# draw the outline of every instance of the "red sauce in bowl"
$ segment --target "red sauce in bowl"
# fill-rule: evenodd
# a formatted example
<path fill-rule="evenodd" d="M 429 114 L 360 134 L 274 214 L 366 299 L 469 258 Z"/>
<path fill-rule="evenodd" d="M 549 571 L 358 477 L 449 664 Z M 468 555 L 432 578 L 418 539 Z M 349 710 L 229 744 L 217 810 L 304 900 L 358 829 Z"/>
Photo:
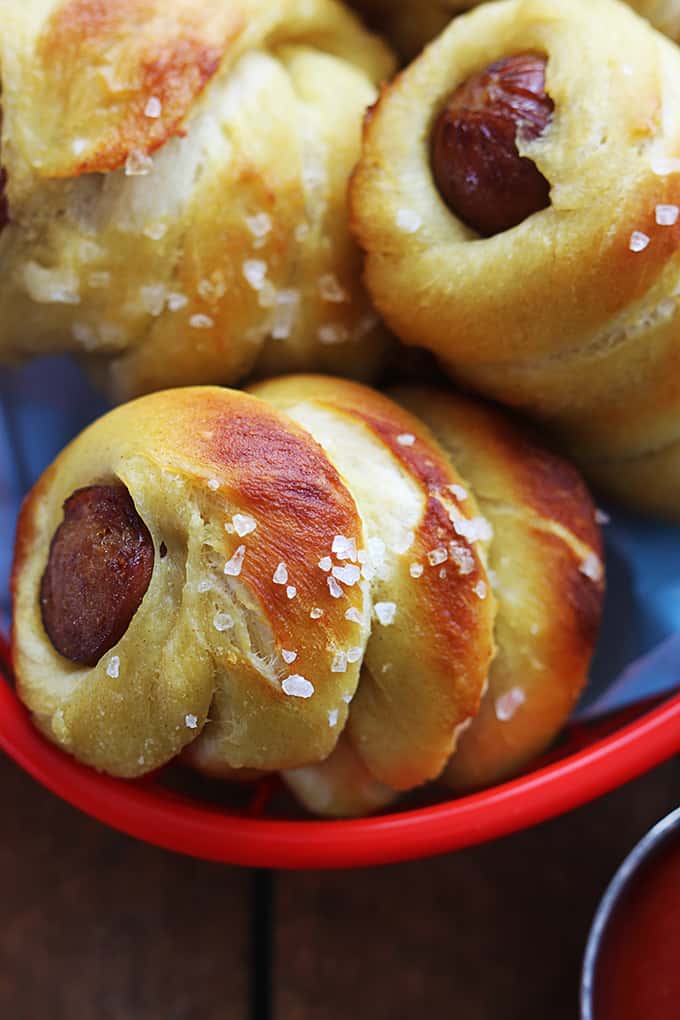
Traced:
<path fill-rule="evenodd" d="M 594 983 L 594 1020 L 673 1020 L 680 1017 L 680 831 L 676 829 L 645 858 L 626 884 L 605 928 L 597 958 Z"/>

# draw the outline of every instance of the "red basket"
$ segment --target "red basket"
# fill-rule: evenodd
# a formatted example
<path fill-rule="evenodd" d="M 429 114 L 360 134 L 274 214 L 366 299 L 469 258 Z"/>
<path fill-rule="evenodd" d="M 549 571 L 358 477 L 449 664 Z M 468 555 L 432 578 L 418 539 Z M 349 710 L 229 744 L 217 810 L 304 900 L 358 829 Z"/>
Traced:
<path fill-rule="evenodd" d="M 110 778 L 82 765 L 46 741 L 33 726 L 28 713 L 15 696 L 11 683 L 7 645 L 0 641 L 0 747 L 40 783 L 79 809 L 115 828 L 150 843 L 187 855 L 234 864 L 273 868 L 344 868 L 382 864 L 442 853 L 496 838 L 563 813 L 632 779 L 680 750 L 680 694 L 653 708 L 638 705 L 591 726 L 575 725 L 553 752 L 520 778 L 466 797 L 359 820 L 344 821 L 292 820 L 267 816 L 267 785 L 256 787 L 248 808 L 237 810 L 205 803 L 167 788 L 157 777 L 132 782 Z"/>

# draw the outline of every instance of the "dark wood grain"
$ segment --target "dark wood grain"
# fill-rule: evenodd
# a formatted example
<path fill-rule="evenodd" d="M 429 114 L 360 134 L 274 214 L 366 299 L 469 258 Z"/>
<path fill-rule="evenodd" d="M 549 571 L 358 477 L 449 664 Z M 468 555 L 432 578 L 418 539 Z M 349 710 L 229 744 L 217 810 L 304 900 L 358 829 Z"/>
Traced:
<path fill-rule="evenodd" d="M 680 762 L 671 762 L 623 789 L 568 816 L 504 840 L 439 859 L 358 872 L 276 875 L 273 915 L 267 902 L 268 883 L 260 881 L 255 898 L 251 872 L 188 860 L 135 843 L 82 816 L 41 789 L 6 760 L 0 758 L 0 806 L 3 816 L 0 866 L 0 1017 L 15 1020 L 101 1020 L 180 1020 L 191 1017 L 245 1020 L 258 1005 L 258 1020 L 266 1019 L 268 994 L 251 995 L 253 906 L 259 904 L 260 922 L 274 922 L 273 1015 L 277 1020 L 365 1020 L 455 1016 L 460 1020 L 575 1020 L 579 968 L 586 933 L 597 901 L 620 859 L 649 826 L 680 800 Z M 265 931 L 256 940 L 265 964 L 269 953 Z"/>
<path fill-rule="evenodd" d="M 359 1020 L 454 1017 L 463 1020 L 576 1020 L 580 964 L 588 928 L 598 900 L 619 862 L 648 827 L 680 802 L 680 763 L 676 760 L 610 795 L 567 816 L 503 840 L 433 860 L 351 873 L 281 874 L 277 881 L 274 989 L 276 1020 L 314 1020 L 318 1017 Z"/>
<path fill-rule="evenodd" d="M 245 1020 L 249 1015 L 250 943 L 249 917 L 252 882 L 249 871 L 185 859 L 132 841 L 83 816 L 54 798 L 0 755 L 0 810 L 2 814 L 0 849 L 0 1017 L 6 1020 L 175 1020 L 199 1017 L 203 1020 Z"/>

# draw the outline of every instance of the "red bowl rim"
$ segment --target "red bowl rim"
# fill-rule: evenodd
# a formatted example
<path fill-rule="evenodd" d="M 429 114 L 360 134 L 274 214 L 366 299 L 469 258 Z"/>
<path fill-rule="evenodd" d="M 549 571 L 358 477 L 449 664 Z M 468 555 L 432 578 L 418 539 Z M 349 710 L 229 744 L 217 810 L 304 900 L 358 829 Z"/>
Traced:
<path fill-rule="evenodd" d="M 0 747 L 41 784 L 77 808 L 116 829 L 154 845 L 199 858 L 232 864 L 280 869 L 319 869 L 360 867 L 410 860 L 454 850 L 491 840 L 535 824 L 572 809 L 632 779 L 680 750 L 680 694 L 584 749 L 494 788 L 443 803 L 365 819 L 336 821 L 270 819 L 230 813 L 221 808 L 180 797 L 148 781 L 131 782 L 106 776 L 82 765 L 40 736 L 8 682 L 0 682 Z"/>

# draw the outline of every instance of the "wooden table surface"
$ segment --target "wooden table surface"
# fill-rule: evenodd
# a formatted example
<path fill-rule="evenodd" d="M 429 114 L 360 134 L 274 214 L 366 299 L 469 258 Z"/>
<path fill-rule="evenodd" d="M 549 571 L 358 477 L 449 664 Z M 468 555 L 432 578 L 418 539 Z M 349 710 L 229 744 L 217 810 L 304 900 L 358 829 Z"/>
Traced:
<path fill-rule="evenodd" d="M 604 887 L 622 857 L 652 823 L 680 801 L 680 761 L 676 759 L 597 802 L 564 817 L 500 841 L 436 859 L 355 872 L 270 874 L 194 861 L 136 843 L 83 816 L 36 785 L 7 760 L 0 758 L 0 918 L 0 1017 L 7 1020 L 178 1020 L 265 1020 L 364 1020 L 454 1017 L 465 1020 L 576 1020 L 580 961 L 591 916 Z"/>

